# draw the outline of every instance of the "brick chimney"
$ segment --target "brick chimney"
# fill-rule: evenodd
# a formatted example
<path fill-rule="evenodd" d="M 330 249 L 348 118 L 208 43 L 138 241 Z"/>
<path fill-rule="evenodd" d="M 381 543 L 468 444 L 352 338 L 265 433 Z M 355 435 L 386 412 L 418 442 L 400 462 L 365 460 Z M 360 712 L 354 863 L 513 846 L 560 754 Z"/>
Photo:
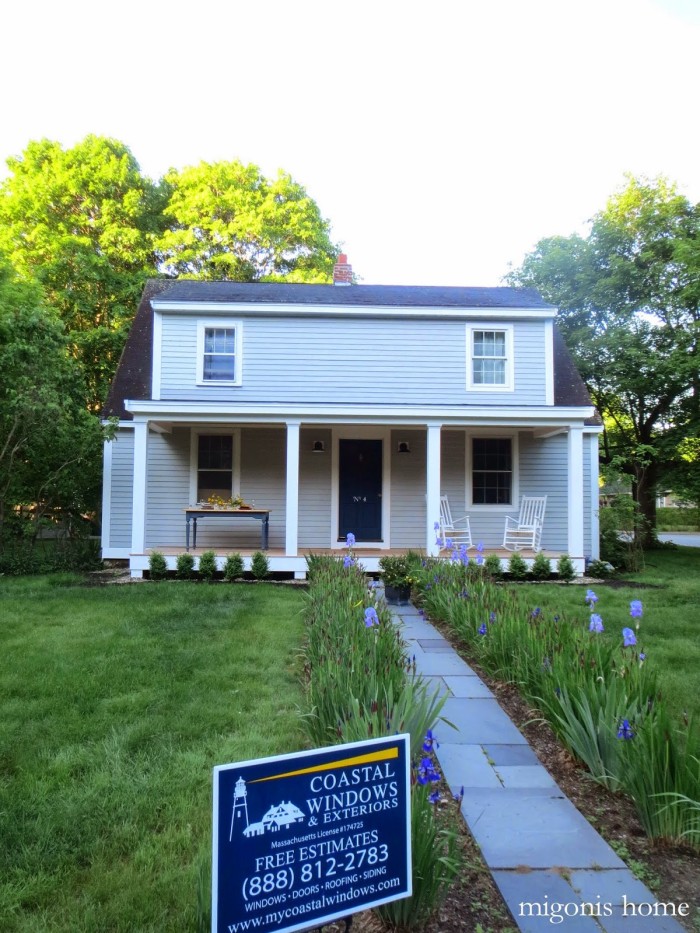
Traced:
<path fill-rule="evenodd" d="M 347 261 L 347 256 L 344 254 L 340 254 L 333 270 L 333 284 L 344 286 L 352 284 L 352 267 Z"/>

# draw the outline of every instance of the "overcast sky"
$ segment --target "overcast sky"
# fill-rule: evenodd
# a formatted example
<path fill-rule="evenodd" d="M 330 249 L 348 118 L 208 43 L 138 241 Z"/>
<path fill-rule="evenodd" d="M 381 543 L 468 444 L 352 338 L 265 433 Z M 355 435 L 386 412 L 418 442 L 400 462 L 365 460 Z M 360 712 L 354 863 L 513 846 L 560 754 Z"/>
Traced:
<path fill-rule="evenodd" d="M 432 5 L 405 0 L 270 0 L 97 2 L 37 0 L 7 5 L 0 14 L 3 105 L 0 120 L 0 175 L 8 156 L 20 154 L 29 140 L 47 137 L 70 147 L 89 133 L 114 137 L 129 146 L 145 173 L 157 179 L 170 167 L 234 158 L 258 164 L 267 175 L 286 170 L 315 198 L 362 282 L 392 284 L 494 285 L 543 236 L 574 233 L 624 182 L 624 173 L 668 176 L 692 201 L 700 200 L 698 57 L 700 46 L 700 0 L 435 0 Z"/>

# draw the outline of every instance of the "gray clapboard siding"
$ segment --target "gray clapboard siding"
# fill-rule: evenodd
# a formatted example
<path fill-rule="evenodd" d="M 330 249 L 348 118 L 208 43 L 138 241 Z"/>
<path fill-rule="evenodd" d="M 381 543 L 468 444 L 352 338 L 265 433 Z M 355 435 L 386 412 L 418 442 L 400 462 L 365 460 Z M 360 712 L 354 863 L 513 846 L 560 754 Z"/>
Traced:
<path fill-rule="evenodd" d="M 153 548 L 165 545 L 182 545 L 183 551 L 185 546 L 185 519 L 183 510 L 190 504 L 190 430 L 186 428 L 175 428 L 170 435 L 149 432 L 147 446 L 146 540 L 146 548 Z"/>
<path fill-rule="evenodd" d="M 270 548 L 283 548 L 285 544 L 286 494 L 286 432 L 284 428 L 266 427 L 262 428 L 246 428 L 241 431 L 241 495 L 247 503 L 270 510 L 269 543 Z M 247 535 L 248 547 L 257 545 L 259 541 L 259 522 L 251 520 Z"/>
<path fill-rule="evenodd" d="M 425 550 L 426 494 L 425 477 L 427 452 L 425 431 L 400 429 L 392 432 L 389 445 L 391 458 L 390 523 L 389 545 L 394 548 L 412 548 Z M 408 442 L 410 453 L 398 453 L 399 442 Z"/>
<path fill-rule="evenodd" d="M 517 399 L 518 405 L 545 404 L 545 345 L 543 321 L 519 321 L 514 324 L 515 386 L 514 392 L 466 392 L 466 326 L 464 321 L 357 319 L 284 317 L 243 319 L 242 386 L 233 387 L 196 386 L 196 335 L 199 316 L 163 315 L 161 367 L 161 398 L 270 403 L 283 401 L 312 402 L 322 399 L 329 403 L 415 404 L 504 405 Z"/>
<path fill-rule="evenodd" d="M 332 435 L 330 429 L 306 429 L 300 431 L 299 527 L 298 534 L 299 548 L 323 548 L 331 546 L 332 447 Z M 314 441 L 321 441 L 325 448 L 324 453 L 313 453 Z"/>
<path fill-rule="evenodd" d="M 568 545 L 568 461 L 567 436 L 563 434 L 539 440 L 528 433 L 521 433 L 519 438 L 520 480 L 520 496 L 547 496 L 547 500 L 541 544 L 544 549 L 566 550 Z M 516 515 L 519 507 L 519 503 L 512 514 Z"/>
<path fill-rule="evenodd" d="M 131 548 L 132 534 L 134 431 L 129 429 L 120 429 L 111 443 L 111 453 L 112 463 L 111 468 L 110 531 L 108 547 L 113 548 Z"/>

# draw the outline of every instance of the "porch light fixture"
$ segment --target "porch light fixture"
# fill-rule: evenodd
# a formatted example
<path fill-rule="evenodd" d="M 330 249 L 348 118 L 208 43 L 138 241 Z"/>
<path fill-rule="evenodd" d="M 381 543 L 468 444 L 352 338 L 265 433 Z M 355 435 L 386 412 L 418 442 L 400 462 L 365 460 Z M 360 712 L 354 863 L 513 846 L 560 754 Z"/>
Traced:
<path fill-rule="evenodd" d="M 323 440 L 317 440 L 313 442 L 312 452 L 316 454 L 325 453 L 325 445 Z"/>
<path fill-rule="evenodd" d="M 410 444 L 406 441 L 399 441 L 397 449 L 399 454 L 410 454 Z"/>

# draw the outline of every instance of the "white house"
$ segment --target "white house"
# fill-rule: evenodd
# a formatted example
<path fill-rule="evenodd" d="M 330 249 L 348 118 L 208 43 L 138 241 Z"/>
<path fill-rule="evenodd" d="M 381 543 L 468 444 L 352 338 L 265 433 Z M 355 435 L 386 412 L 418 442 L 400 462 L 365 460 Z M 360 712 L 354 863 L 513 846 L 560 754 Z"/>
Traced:
<path fill-rule="evenodd" d="M 350 268 L 341 256 L 334 285 L 153 280 L 146 288 L 112 386 L 104 414 L 120 420 L 116 438 L 104 446 L 103 557 L 128 559 L 133 576 L 143 575 L 151 549 L 165 553 L 171 567 L 198 519 L 195 555 L 213 548 L 222 563 L 227 553 L 240 552 L 248 562 L 255 550 L 267 545 L 271 570 L 305 576 L 305 554 L 344 548 L 347 532 L 354 533 L 363 565 L 371 572 L 387 550 L 419 549 L 434 555 L 441 494 L 448 497 L 454 514 L 469 513 L 473 537 L 488 551 L 501 548 L 505 516 L 517 514 L 521 496 L 548 496 L 541 546 L 553 559 L 566 552 L 581 571 L 586 557 L 598 557 L 598 417 L 556 327 L 556 310 L 530 289 L 348 285 Z M 240 496 L 256 513 L 185 512 L 214 497 Z"/>

